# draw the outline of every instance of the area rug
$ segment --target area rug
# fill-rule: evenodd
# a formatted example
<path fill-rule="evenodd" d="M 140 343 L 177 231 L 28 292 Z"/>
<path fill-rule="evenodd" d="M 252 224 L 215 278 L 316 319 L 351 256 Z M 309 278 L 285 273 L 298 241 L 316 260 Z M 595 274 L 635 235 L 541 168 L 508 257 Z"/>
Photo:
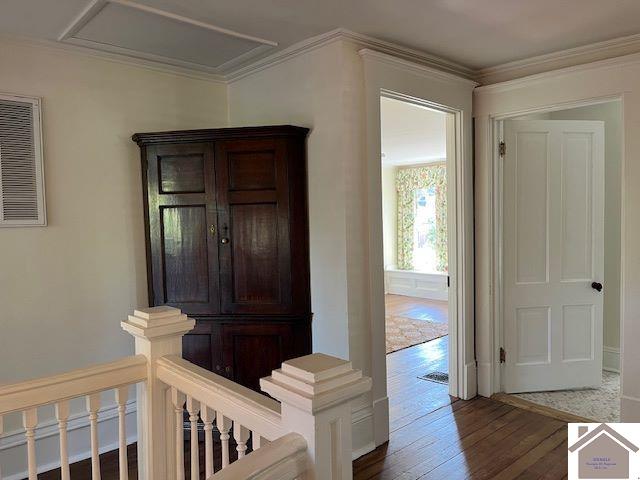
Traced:
<path fill-rule="evenodd" d="M 603 371 L 602 386 L 598 389 L 588 389 L 515 394 L 513 395 L 531 402 L 601 422 L 619 422 L 620 388 L 620 375 L 612 372 Z"/>
<path fill-rule="evenodd" d="M 389 353 L 432 340 L 444 336 L 448 334 L 448 327 L 447 323 L 439 323 L 422 320 L 416 320 L 400 316 L 388 316 L 386 319 L 386 353 Z"/>

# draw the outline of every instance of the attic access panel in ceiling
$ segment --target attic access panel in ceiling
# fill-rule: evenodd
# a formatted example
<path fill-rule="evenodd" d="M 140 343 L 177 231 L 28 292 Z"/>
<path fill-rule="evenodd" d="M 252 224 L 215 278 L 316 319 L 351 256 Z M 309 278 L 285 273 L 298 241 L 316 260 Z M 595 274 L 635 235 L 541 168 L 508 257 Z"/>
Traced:
<path fill-rule="evenodd" d="M 210 24 L 135 3 L 121 0 L 98 0 L 74 21 L 60 39 L 72 43 L 76 43 L 95 48 L 188 67 L 202 67 L 207 70 L 218 71 L 237 63 L 248 59 L 273 47 L 276 43 L 229 30 Z"/>

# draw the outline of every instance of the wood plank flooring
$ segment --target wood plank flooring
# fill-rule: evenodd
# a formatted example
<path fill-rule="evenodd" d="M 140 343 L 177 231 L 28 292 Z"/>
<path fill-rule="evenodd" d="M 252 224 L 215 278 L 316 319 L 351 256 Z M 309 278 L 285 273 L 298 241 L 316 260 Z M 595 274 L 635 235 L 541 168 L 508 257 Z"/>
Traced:
<path fill-rule="evenodd" d="M 446 323 L 448 319 L 448 302 L 444 301 L 434 300 L 390 294 L 385 294 L 385 300 L 386 316 L 400 316 L 418 320 L 426 320 L 438 323 Z"/>
<path fill-rule="evenodd" d="M 501 479 L 564 479 L 567 472 L 567 423 L 480 396 L 467 402 L 449 396 L 447 386 L 415 378 L 432 370 L 446 370 L 447 337 L 387 355 L 388 391 L 390 402 L 390 442 L 354 462 L 354 480 L 377 479 Z"/>

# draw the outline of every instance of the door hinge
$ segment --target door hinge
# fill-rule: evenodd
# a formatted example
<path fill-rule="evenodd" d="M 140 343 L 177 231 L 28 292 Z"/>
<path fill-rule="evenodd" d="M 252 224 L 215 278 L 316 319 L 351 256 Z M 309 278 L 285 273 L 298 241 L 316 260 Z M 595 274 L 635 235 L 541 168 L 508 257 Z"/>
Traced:
<path fill-rule="evenodd" d="M 504 348 L 502 346 L 499 351 L 500 363 L 505 363 L 506 361 L 506 352 Z"/>
<path fill-rule="evenodd" d="M 506 151 L 506 145 L 504 141 L 501 141 L 499 145 L 499 153 L 500 157 L 504 158 Z"/>

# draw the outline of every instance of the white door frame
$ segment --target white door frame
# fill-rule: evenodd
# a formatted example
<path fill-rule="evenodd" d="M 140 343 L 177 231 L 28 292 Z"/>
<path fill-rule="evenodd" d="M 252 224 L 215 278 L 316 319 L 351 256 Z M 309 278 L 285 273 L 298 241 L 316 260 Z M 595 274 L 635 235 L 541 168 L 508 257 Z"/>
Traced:
<path fill-rule="evenodd" d="M 491 323 L 494 345 L 491 374 L 492 393 L 504 392 L 502 369 L 499 356 L 499 349 L 504 346 L 503 287 L 503 174 L 499 146 L 504 137 L 504 121 L 526 115 L 563 110 L 623 100 L 622 95 L 609 96 L 551 105 L 520 110 L 489 117 L 490 128 L 493 176 L 492 181 L 492 200 L 494 207 L 492 214 L 492 269 L 491 273 L 492 283 L 495 287 L 493 306 L 493 322 Z M 621 294 L 620 302 L 622 311 L 622 287 Z M 621 252 L 621 263 L 624 261 Z M 625 222 L 623 217 L 620 222 Z"/>
<path fill-rule="evenodd" d="M 426 100 L 384 89 L 380 90 L 380 98 L 390 98 L 411 104 L 426 107 L 447 114 L 446 143 L 447 155 L 446 162 L 447 184 L 447 236 L 448 264 L 450 283 L 448 294 L 448 329 L 449 395 L 459 396 L 458 378 L 463 378 L 459 371 L 458 351 L 465 347 L 458 345 L 460 336 L 458 335 L 461 319 L 458 313 L 458 307 L 459 289 L 463 284 L 457 281 L 460 276 L 458 265 L 463 265 L 458 260 L 461 250 L 458 240 L 460 202 L 458 200 L 459 182 L 457 172 L 462 167 L 462 156 L 461 111 Z"/>

